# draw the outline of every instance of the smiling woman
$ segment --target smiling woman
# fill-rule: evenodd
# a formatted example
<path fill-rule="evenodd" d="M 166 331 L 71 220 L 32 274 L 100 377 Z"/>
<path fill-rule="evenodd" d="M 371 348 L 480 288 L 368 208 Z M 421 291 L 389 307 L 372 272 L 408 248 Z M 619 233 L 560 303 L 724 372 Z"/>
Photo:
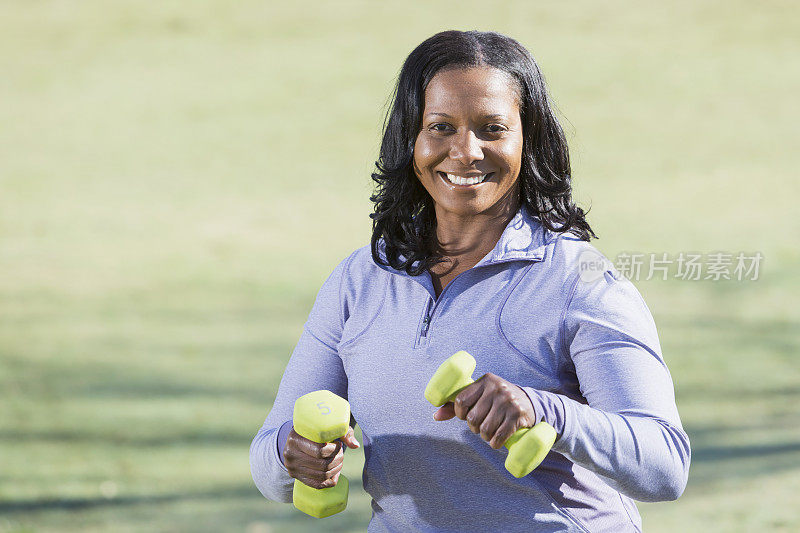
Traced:
<path fill-rule="evenodd" d="M 685 490 L 691 450 L 677 411 L 671 378 L 663 359 L 653 318 L 635 287 L 611 267 L 587 278 L 580 263 L 603 257 L 588 241 L 595 236 L 581 209 L 573 204 L 568 149 L 560 126 L 551 111 L 543 79 L 532 57 L 517 41 L 496 33 L 448 31 L 435 35 L 416 47 L 403 64 L 376 165 L 372 241 L 342 261 L 323 285 L 285 371 L 274 405 L 250 447 L 251 468 L 256 485 L 268 499 L 291 502 L 294 479 L 315 488 L 331 488 L 339 483 L 344 447 L 359 447 L 351 429 L 336 443 L 319 444 L 295 432 L 291 414 L 297 398 L 323 388 L 349 400 L 353 421 L 360 425 L 365 443 L 364 489 L 372 496 L 371 531 L 639 531 L 642 525 L 634 501 L 674 500 Z M 505 471 L 502 447 L 516 431 L 546 421 L 555 431 L 555 443 L 539 467 L 519 479 Z M 480 377 L 433 413 L 422 392 L 440 364 L 461 349 L 473 354 Z"/>
<path fill-rule="evenodd" d="M 467 216 L 485 213 L 514 213 L 519 202 L 517 186 L 523 142 L 522 127 L 519 116 L 519 105 L 508 76 L 502 71 L 490 68 L 452 69 L 438 74 L 430 81 L 426 90 L 422 125 L 414 146 L 414 169 L 416 175 L 431 197 L 442 215 L 451 212 L 456 215 Z"/>
<path fill-rule="evenodd" d="M 444 258 L 430 237 L 438 216 L 431 187 L 433 171 L 453 174 L 457 186 L 461 177 L 480 175 L 480 169 L 495 173 L 493 191 L 499 193 L 508 187 L 502 203 L 488 212 L 508 220 L 520 203 L 539 218 L 546 229 L 561 232 L 569 231 L 585 241 L 595 236 L 581 209 L 572 202 L 569 150 L 561 128 L 552 110 L 543 77 L 529 52 L 515 40 L 493 32 L 465 32 L 449 31 L 435 35 L 416 48 L 406 60 L 399 78 L 393 107 L 388 115 L 377 170 L 372 176 L 376 185 L 372 246 L 374 260 L 380 261 L 377 245 L 383 240 L 388 263 L 416 276 Z M 476 195 L 471 203 L 474 208 L 488 201 L 488 197 Z M 402 223 L 414 217 L 415 226 Z"/>
<path fill-rule="evenodd" d="M 449 250 L 450 266 L 443 262 L 430 268 L 437 296 L 446 284 L 461 271 L 477 263 L 493 246 L 496 239 L 485 239 L 482 234 L 493 231 L 498 236 L 519 207 L 519 177 L 523 144 L 523 134 L 519 108 L 519 99 L 512 81 L 504 71 L 488 67 L 455 69 L 439 72 L 426 87 L 422 125 L 414 146 L 414 173 L 431 198 L 439 230 L 435 241 L 442 255 Z M 481 233 L 465 240 L 465 229 L 472 227 Z"/>

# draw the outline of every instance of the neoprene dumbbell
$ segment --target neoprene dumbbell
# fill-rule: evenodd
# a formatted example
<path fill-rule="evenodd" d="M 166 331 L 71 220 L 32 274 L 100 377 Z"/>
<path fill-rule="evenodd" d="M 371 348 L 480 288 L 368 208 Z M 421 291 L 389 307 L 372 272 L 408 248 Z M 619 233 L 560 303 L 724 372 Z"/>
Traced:
<path fill-rule="evenodd" d="M 541 463 L 552 447 L 557 435 L 555 429 L 547 423 L 542 421 L 530 428 L 520 428 L 503 444 L 508 450 L 508 455 L 505 462 L 506 469 L 517 478 L 523 477 L 530 473 Z M 473 382 L 472 375 L 476 367 L 476 360 L 467 351 L 458 351 L 441 364 L 429 382 L 425 390 L 425 398 L 436 407 L 440 407 L 448 402 L 452 402 L 460 392 Z"/>
<path fill-rule="evenodd" d="M 301 436 L 318 443 L 328 443 L 345 436 L 348 432 L 350 420 L 350 407 L 348 401 L 327 390 L 319 390 L 307 394 L 297 399 L 294 406 L 293 419 L 294 430 Z M 348 500 L 349 480 L 340 473 L 336 486 L 318 489 L 309 486 L 295 479 L 293 490 L 293 503 L 296 508 L 312 517 L 323 518 L 340 512 L 346 508 Z"/>

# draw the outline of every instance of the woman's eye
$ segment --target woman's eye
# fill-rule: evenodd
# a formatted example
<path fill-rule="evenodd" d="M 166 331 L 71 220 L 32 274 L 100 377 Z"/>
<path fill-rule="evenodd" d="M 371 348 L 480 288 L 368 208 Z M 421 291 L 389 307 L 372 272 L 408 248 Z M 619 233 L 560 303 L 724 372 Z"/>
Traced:
<path fill-rule="evenodd" d="M 446 132 L 452 129 L 449 124 L 441 123 L 431 124 L 430 129 L 438 132 Z M 486 126 L 486 130 L 491 133 L 501 133 L 506 131 L 506 127 L 500 124 L 491 124 Z"/>

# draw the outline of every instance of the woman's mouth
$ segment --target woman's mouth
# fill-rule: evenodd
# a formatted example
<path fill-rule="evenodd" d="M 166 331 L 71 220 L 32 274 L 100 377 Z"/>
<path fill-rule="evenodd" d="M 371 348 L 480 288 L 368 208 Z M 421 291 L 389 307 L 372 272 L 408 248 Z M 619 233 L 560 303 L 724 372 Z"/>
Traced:
<path fill-rule="evenodd" d="M 437 172 L 442 179 L 451 184 L 464 187 L 468 187 L 478 185 L 484 182 L 488 178 L 493 175 L 493 173 L 489 173 L 478 176 L 467 177 L 441 172 Z"/>

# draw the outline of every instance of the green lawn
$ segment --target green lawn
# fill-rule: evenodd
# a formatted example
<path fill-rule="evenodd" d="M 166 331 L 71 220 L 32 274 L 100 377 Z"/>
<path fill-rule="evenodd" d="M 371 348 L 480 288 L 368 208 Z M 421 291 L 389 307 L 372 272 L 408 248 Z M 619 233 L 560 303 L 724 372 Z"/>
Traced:
<path fill-rule="evenodd" d="M 646 531 L 797 531 L 800 526 L 795 500 L 800 488 L 800 312 L 795 304 L 800 292 L 798 137 L 800 70 L 795 6 L 790 2 L 556 3 L 503 2 L 376 3 L 354 2 L 274 7 L 266 2 L 88 2 L 7 0 L 0 5 L 0 531 L 245 531 L 249 533 L 318 531 L 320 522 L 262 498 L 249 477 L 248 444 L 269 410 L 278 382 L 319 286 L 337 262 L 369 239 L 370 181 L 385 105 L 401 63 L 415 45 L 437 31 L 450 28 L 495 30 L 514 36 L 532 51 L 548 79 L 572 148 L 576 195 L 601 239 L 595 245 L 612 258 L 620 252 L 761 252 L 764 257 L 759 281 L 638 281 L 656 321 L 694 455 L 688 489 L 678 502 L 640 505 Z M 323 522 L 330 531 L 365 531 L 370 500 L 361 488 L 362 451 L 348 451 L 345 472 L 352 484 L 348 511 Z"/>

